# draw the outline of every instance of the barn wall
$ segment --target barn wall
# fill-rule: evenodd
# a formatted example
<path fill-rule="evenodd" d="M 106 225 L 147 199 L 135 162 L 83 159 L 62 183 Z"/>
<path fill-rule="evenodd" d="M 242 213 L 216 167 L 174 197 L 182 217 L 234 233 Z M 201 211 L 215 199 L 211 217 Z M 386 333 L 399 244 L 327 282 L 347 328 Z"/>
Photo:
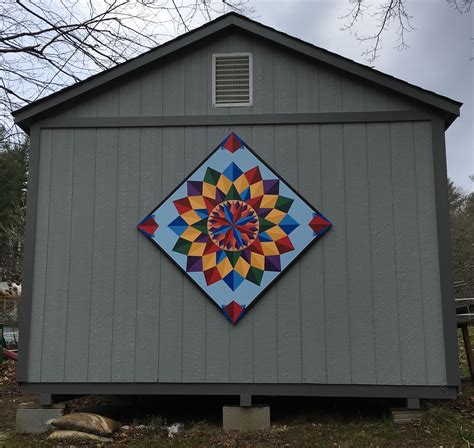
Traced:
<path fill-rule="evenodd" d="M 296 383 L 408 385 L 446 385 L 446 375 L 439 274 L 431 134 L 431 122 L 397 123 L 254 126 L 239 126 L 232 128 L 268 163 L 334 223 L 334 227 L 266 293 L 237 326 L 233 327 L 190 281 L 135 229 L 137 222 L 166 196 L 229 132 L 229 127 L 85 129 L 42 129 L 41 139 L 28 380 L 32 382 L 163 382 Z"/>
<path fill-rule="evenodd" d="M 66 107 L 62 106 L 57 116 L 62 118 L 69 117 L 208 115 L 217 115 L 252 113 L 330 112 L 412 110 L 418 107 L 415 103 L 399 95 L 371 84 L 282 48 L 249 34 L 225 32 L 213 37 L 211 41 L 173 55 L 136 75 L 127 77 L 121 83 L 102 88 L 77 104 Z M 254 106 L 250 107 L 212 108 L 211 81 L 212 53 L 250 51 L 253 55 Z"/>

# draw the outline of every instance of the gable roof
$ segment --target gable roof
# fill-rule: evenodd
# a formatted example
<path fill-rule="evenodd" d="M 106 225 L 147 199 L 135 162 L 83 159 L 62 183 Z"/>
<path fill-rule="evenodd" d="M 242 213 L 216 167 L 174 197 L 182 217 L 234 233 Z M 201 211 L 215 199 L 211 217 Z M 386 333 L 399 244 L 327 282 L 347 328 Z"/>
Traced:
<path fill-rule="evenodd" d="M 37 115 L 72 99 L 85 94 L 103 85 L 133 72 L 172 53 L 228 28 L 240 29 L 261 37 L 286 48 L 295 51 L 340 70 L 348 72 L 360 78 L 385 88 L 414 99 L 439 110 L 444 115 L 446 128 L 459 116 L 462 103 L 414 85 L 344 57 L 331 52 L 250 19 L 235 12 L 231 12 L 138 56 L 112 68 L 108 69 L 16 110 L 12 114 L 15 119 L 15 123 L 27 131 Z"/>

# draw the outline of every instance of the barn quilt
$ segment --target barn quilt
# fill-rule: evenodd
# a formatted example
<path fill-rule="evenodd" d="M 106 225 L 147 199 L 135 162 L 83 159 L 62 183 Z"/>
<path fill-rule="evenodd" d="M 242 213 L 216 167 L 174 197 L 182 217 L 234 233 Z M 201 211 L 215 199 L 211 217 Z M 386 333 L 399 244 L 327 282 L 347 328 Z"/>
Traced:
<path fill-rule="evenodd" d="M 138 224 L 138 229 L 172 259 L 204 292 L 233 324 L 237 323 L 264 292 L 308 247 L 330 229 L 331 222 L 306 201 L 250 149 L 235 133 L 231 133 L 191 175 L 159 205 Z"/>

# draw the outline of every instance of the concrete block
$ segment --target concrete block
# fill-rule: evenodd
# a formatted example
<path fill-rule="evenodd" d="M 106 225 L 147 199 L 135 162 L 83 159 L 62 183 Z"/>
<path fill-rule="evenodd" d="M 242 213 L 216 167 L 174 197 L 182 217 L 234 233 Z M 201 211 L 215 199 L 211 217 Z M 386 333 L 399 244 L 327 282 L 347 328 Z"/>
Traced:
<path fill-rule="evenodd" d="M 46 422 L 50 420 L 64 415 L 64 405 L 40 406 L 36 404 L 26 403 L 24 404 L 20 404 L 17 410 L 16 419 L 16 432 L 21 433 L 40 433 L 48 431 L 51 427 Z"/>
<path fill-rule="evenodd" d="M 408 398 L 407 401 L 407 409 L 412 410 L 420 410 L 421 408 L 421 400 L 416 398 Z"/>
<path fill-rule="evenodd" d="M 405 409 L 391 409 L 392 416 L 394 423 L 400 424 L 413 422 L 421 420 L 425 414 L 425 410 L 415 409 Z"/>
<path fill-rule="evenodd" d="M 254 406 L 250 407 L 230 406 L 223 406 L 223 428 L 226 430 L 261 430 L 270 428 L 270 406 Z"/>

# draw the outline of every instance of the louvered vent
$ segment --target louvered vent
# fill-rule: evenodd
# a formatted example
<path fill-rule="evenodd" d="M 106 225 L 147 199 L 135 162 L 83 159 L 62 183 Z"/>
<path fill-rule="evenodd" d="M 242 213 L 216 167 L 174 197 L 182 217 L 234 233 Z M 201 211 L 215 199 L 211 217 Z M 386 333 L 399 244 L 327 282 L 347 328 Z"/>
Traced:
<path fill-rule="evenodd" d="M 214 55 L 213 62 L 214 85 L 213 94 L 213 105 L 222 107 L 237 106 L 248 106 L 252 104 L 252 61 L 250 53 L 231 53 L 229 54 L 218 54 Z"/>

